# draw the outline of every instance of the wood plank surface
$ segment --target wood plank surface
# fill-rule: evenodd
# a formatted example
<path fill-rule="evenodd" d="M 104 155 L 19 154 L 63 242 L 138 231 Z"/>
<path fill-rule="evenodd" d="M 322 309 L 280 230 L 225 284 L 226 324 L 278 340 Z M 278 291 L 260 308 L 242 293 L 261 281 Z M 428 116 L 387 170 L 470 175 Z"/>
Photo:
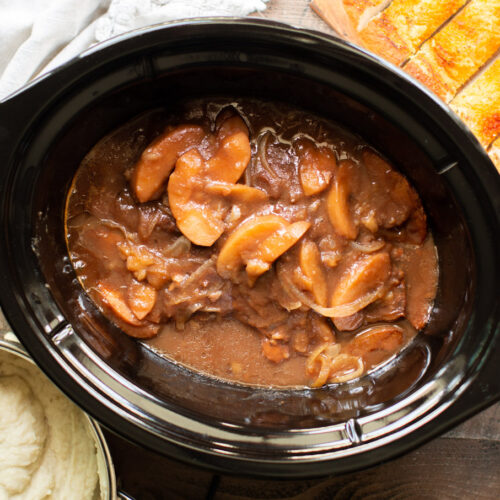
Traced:
<path fill-rule="evenodd" d="M 313 12 L 309 5 L 309 1 L 305 0 L 270 0 L 267 4 L 267 8 L 264 12 L 252 14 L 252 17 L 259 17 L 287 23 L 297 27 L 315 30 L 335 36 L 335 31 L 329 25 Z"/>
<path fill-rule="evenodd" d="M 219 476 L 197 468 L 181 464 L 130 444 L 106 431 L 106 438 L 112 452 L 119 481 L 119 487 L 137 500 L 178 499 L 254 500 L 259 499 L 292 500 L 322 499 L 343 500 L 368 498 L 372 500 L 403 499 L 497 500 L 500 496 L 500 405 L 497 404 L 480 413 L 452 431 L 399 458 L 359 472 L 310 480 L 265 480 L 225 475 Z"/>
<path fill-rule="evenodd" d="M 497 470 L 500 447 L 499 441 L 492 445 L 488 440 L 442 438 L 431 442 L 412 453 L 408 454 L 401 458 L 360 472 L 312 481 L 276 482 L 252 480 L 228 477 L 222 477 L 215 496 L 217 500 L 281 499 L 295 500 L 318 499 L 346 500 L 355 499 L 385 500 L 390 499 L 465 499 L 488 500 L 500 497 L 500 478 Z"/>

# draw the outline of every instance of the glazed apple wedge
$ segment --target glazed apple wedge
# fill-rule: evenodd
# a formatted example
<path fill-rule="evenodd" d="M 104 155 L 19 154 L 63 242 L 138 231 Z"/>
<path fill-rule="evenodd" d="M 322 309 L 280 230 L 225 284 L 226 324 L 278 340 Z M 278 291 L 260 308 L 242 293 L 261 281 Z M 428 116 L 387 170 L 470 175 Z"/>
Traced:
<path fill-rule="evenodd" d="M 133 191 L 139 202 L 143 203 L 159 197 L 163 191 L 163 186 L 172 171 L 178 158 L 185 152 L 191 148 L 199 145 L 204 137 L 205 133 L 202 127 L 195 125 L 181 125 L 161 135 L 150 144 L 142 154 L 133 172 L 131 180 L 131 184 Z"/>
<path fill-rule="evenodd" d="M 169 205 L 179 229 L 189 240 L 198 245 L 205 246 L 210 246 L 220 237 L 224 230 L 223 218 L 227 210 L 206 194 L 203 190 L 204 171 L 205 167 L 203 158 L 197 150 L 191 150 L 179 158 L 174 171 L 169 178 L 168 189 Z"/>
<path fill-rule="evenodd" d="M 267 195 L 262 190 L 236 183 L 247 167 L 250 160 L 251 152 L 247 129 L 241 117 L 233 116 L 223 121 L 217 136 L 218 146 L 213 156 L 207 160 L 195 149 L 191 149 L 177 160 L 174 172 L 170 176 L 168 187 L 169 204 L 179 229 L 191 242 L 201 246 L 210 246 L 221 236 L 225 229 L 224 219 L 234 201 L 248 202 L 266 199 Z"/>
<path fill-rule="evenodd" d="M 250 143 L 248 137 L 244 132 L 239 131 L 234 134 L 227 137 L 222 140 L 216 154 L 208 161 L 207 170 L 207 176 L 214 180 L 232 183 L 236 183 L 242 175 L 248 165 L 251 155 Z"/>
<path fill-rule="evenodd" d="M 327 303 L 327 282 L 322 268 L 320 254 L 319 250 L 315 242 L 311 241 L 303 241 L 300 249 L 299 258 L 300 270 L 307 279 L 306 283 L 310 285 L 305 288 L 312 293 L 317 304 L 326 307 Z"/>
<path fill-rule="evenodd" d="M 235 274 L 240 268 L 254 257 L 258 251 L 260 245 L 271 235 L 281 229 L 284 229 L 289 223 L 282 217 L 275 215 L 264 215 L 251 218 L 245 221 L 234 230 L 224 244 L 219 254 L 217 261 L 217 271 L 219 275 L 225 278 L 229 278 Z"/>
<path fill-rule="evenodd" d="M 101 282 L 97 285 L 96 289 L 102 297 L 104 303 L 113 310 L 114 313 L 123 321 L 131 325 L 140 326 L 141 324 L 137 317 L 134 314 L 119 291 L 114 289 L 103 282 Z"/>
<path fill-rule="evenodd" d="M 222 277 L 231 278 L 244 264 L 252 285 L 256 278 L 268 270 L 274 261 L 294 245 L 303 236 L 310 226 L 310 222 L 302 221 L 290 223 L 280 216 L 274 215 L 263 215 L 244 221 L 229 237 L 222 248 L 217 261 L 217 271 Z"/>
<path fill-rule="evenodd" d="M 366 296 L 380 289 L 388 278 L 391 270 L 391 262 L 389 254 L 385 252 L 375 254 L 366 256 L 360 260 L 351 267 L 341 276 L 340 280 L 331 297 L 331 307 L 352 303 L 361 297 Z M 374 295 L 373 300 L 379 297 Z"/>
<path fill-rule="evenodd" d="M 354 240 L 358 233 L 358 229 L 352 217 L 349 204 L 350 186 L 350 178 L 352 166 L 351 162 L 345 161 L 340 163 L 333 182 L 327 197 L 327 208 L 330 221 L 336 232 L 342 236 L 348 239 Z"/>
<path fill-rule="evenodd" d="M 208 181 L 205 186 L 205 190 L 207 193 L 224 196 L 240 202 L 253 202 L 266 200 L 269 196 L 263 190 L 243 184 L 235 184 L 227 182 L 217 181 Z"/>
<path fill-rule="evenodd" d="M 302 138 L 294 144 L 299 156 L 299 172 L 301 185 L 305 195 L 310 196 L 318 194 L 327 188 L 331 180 L 336 164 L 336 159 L 334 153 L 328 148 L 323 147 L 319 148 L 309 139 Z"/>
<path fill-rule="evenodd" d="M 266 238 L 259 246 L 255 254 L 247 263 L 246 269 L 248 276 L 257 277 L 271 267 L 272 263 L 299 241 L 311 226 L 310 222 L 304 221 L 299 221 L 290 224 L 283 228 L 278 230 Z"/>

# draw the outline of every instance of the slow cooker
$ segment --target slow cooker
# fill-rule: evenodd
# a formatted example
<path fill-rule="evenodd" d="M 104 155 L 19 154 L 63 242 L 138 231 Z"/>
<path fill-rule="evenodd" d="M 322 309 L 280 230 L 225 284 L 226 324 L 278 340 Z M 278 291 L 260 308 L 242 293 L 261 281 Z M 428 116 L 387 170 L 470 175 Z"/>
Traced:
<path fill-rule="evenodd" d="M 500 177 L 478 141 L 448 107 L 400 70 L 372 55 L 335 38 L 269 21 L 221 18 L 198 19 L 151 27 L 126 34 L 92 48 L 53 72 L 41 77 L 0 103 L 0 302 L 9 323 L 35 361 L 63 391 L 103 425 L 126 438 L 168 456 L 224 472 L 279 477 L 310 477 L 359 469 L 400 454 L 442 432 L 500 398 L 499 354 L 500 210 Z M 394 362 L 356 381 L 314 389 L 281 390 L 232 384 L 199 374 L 161 357 L 115 328 L 90 301 L 78 282 L 67 255 L 63 224 L 66 193 L 80 161 L 99 139 L 134 116 L 151 109 L 165 109 L 182 99 L 207 96 L 249 96 L 290 103 L 339 123 L 372 144 L 402 170 L 420 193 L 438 249 L 440 271 L 438 292 L 429 324 Z"/>

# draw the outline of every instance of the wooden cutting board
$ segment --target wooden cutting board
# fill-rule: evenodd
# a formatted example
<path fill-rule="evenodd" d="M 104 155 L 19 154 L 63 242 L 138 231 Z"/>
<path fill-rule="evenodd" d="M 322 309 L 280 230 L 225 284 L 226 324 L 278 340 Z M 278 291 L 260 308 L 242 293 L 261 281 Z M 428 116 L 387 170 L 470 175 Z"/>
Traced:
<path fill-rule="evenodd" d="M 318 14 L 342 37 L 371 51 L 403 69 L 424 84 L 448 104 L 469 127 L 481 143 L 500 172 L 500 0 L 312 0 L 310 6 Z"/>

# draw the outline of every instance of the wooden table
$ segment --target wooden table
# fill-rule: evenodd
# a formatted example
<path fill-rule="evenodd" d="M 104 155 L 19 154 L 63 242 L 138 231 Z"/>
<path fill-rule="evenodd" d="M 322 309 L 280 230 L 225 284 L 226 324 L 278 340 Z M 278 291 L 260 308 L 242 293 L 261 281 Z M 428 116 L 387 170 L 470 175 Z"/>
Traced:
<path fill-rule="evenodd" d="M 496 404 L 445 435 L 430 442 L 407 455 L 360 472 L 313 480 L 283 481 L 260 480 L 231 476 L 217 475 L 161 457 L 151 452 L 132 446 L 107 431 L 106 437 L 112 453 L 120 487 L 137 500 L 196 500 L 200 499 L 231 500 L 277 499 L 284 500 L 307 500 L 311 499 L 338 500 L 364 499 L 377 500 L 404 499 L 455 500 L 498 500 L 500 496 L 500 404 Z"/>
<path fill-rule="evenodd" d="M 500 404 L 496 404 L 443 436 L 402 457 L 357 473 L 311 480 L 291 481 L 273 481 L 212 474 L 159 456 L 153 453 L 130 444 L 107 431 L 106 435 L 113 458 L 120 488 L 138 500 L 191 500 L 206 499 L 229 500 L 272 499 L 382 499 L 454 499 L 461 500 L 474 499 L 495 500 L 500 499 Z M 333 30 L 310 10 L 307 0 L 270 0 L 266 11 L 255 16 L 287 22 L 298 26 L 334 34 Z M 0 317 L 0 329 L 6 328 Z"/>

